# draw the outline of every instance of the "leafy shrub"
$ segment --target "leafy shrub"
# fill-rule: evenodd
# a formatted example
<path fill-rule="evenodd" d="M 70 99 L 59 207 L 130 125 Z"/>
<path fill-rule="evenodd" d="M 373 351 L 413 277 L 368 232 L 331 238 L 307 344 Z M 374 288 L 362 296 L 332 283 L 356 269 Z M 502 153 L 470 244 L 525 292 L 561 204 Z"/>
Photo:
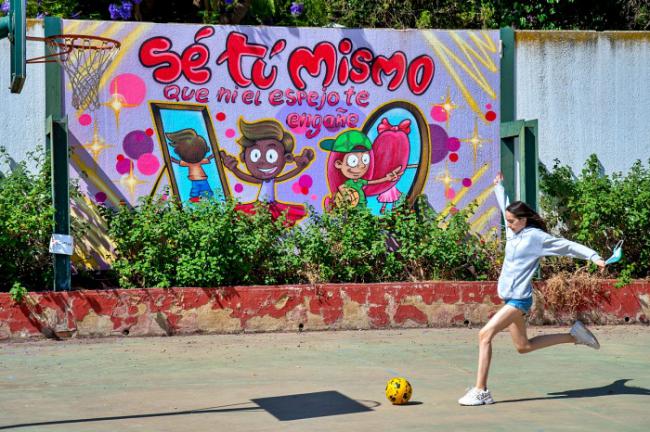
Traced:
<path fill-rule="evenodd" d="M 0 292 L 8 292 L 16 283 L 28 290 L 47 290 L 52 286 L 53 276 L 53 259 L 49 251 L 49 242 L 54 229 L 54 208 L 52 204 L 52 190 L 50 160 L 41 150 L 27 154 L 37 168 L 36 172 L 30 171 L 24 161 L 16 163 L 11 160 L 5 148 L 0 146 L 0 165 L 13 167 L 6 175 L 0 174 Z M 71 234 L 76 238 L 83 236 L 88 226 L 87 222 L 71 216 L 70 223 Z M 72 199 L 80 199 L 81 195 L 77 183 L 70 183 L 69 192 Z"/>
<path fill-rule="evenodd" d="M 260 206 L 255 215 L 247 215 L 237 212 L 233 202 L 203 201 L 184 208 L 176 200 L 150 199 L 143 200 L 135 209 L 123 206 L 118 209 L 103 209 L 108 222 L 109 233 L 116 245 L 116 258 L 113 267 L 120 277 L 122 287 L 216 286 L 239 284 L 274 283 L 285 282 L 287 273 L 295 273 L 298 269 L 287 267 L 288 263 L 277 257 L 286 251 L 279 245 L 279 241 L 288 229 L 282 220 L 273 221 L 269 212 Z"/>
<path fill-rule="evenodd" d="M 536 2 L 481 0 L 236 0 L 97 0 L 92 2 L 73 0 L 28 0 L 28 17 L 45 15 L 89 19 L 107 19 L 167 22 L 203 22 L 213 24 L 255 24 L 319 27 L 334 23 L 353 28 L 363 27 L 392 28 L 419 28 L 458 29 L 497 28 L 508 26 L 524 29 L 546 29 L 643 30 L 650 28 L 650 7 L 647 0 L 551 0 Z M 3 5 L 9 0 L 0 0 Z"/>
<path fill-rule="evenodd" d="M 386 229 L 394 234 L 395 239 L 400 246 L 397 252 L 399 266 L 403 266 L 402 273 L 392 280 L 420 280 L 443 279 L 479 280 L 492 279 L 496 276 L 500 262 L 500 252 L 497 240 L 487 237 L 483 238 L 472 231 L 468 221 L 472 214 L 472 207 L 451 215 L 444 219 L 425 203 L 424 197 L 420 197 L 415 209 L 403 207 L 389 214 L 385 220 L 388 225 Z"/>
<path fill-rule="evenodd" d="M 375 217 L 366 208 L 342 208 L 321 215 L 313 214 L 308 222 L 294 233 L 293 245 L 304 266 L 300 274 L 302 279 L 312 283 L 319 282 L 374 282 L 383 280 L 387 273 L 390 274 L 390 269 L 384 268 L 383 264 L 390 263 L 392 257 L 387 248 L 381 220 Z"/>
<path fill-rule="evenodd" d="M 235 211 L 235 202 L 204 201 L 184 208 L 174 201 L 147 199 L 134 208 L 103 209 L 108 221 L 109 233 L 116 245 L 114 266 L 123 287 L 215 286 L 232 285 L 342 282 L 371 282 L 436 279 L 486 279 L 494 276 L 499 254 L 494 244 L 483 240 L 469 231 L 466 211 L 450 216 L 443 224 L 439 216 L 427 207 L 418 213 L 403 206 L 383 217 L 375 217 L 367 209 L 345 208 L 322 214 L 313 213 L 302 225 L 290 226 L 281 219 L 274 221 L 263 205 L 259 205 L 254 216 Z M 391 241 L 400 246 L 396 249 L 391 247 Z"/>
<path fill-rule="evenodd" d="M 79 0 L 26 0 L 27 8 L 26 10 L 27 16 L 34 17 L 52 16 L 69 18 L 75 16 L 79 11 Z"/>
<path fill-rule="evenodd" d="M 49 240 L 52 233 L 54 211 L 52 205 L 49 163 L 44 162 L 42 156 L 34 155 L 39 160 L 40 172 L 33 173 L 28 170 L 24 162 L 18 163 L 12 171 L 6 175 L 0 175 L 0 251 L 0 291 L 8 292 L 17 280 L 29 290 L 42 290 L 50 287 L 52 279 L 52 259 L 49 253 Z M 8 164 L 9 159 L 5 149 L 0 147 L 0 160 Z"/>
<path fill-rule="evenodd" d="M 16 281 L 13 284 L 9 292 L 11 299 L 16 303 L 21 303 L 25 298 L 28 294 L 27 290 L 20 282 Z"/>
<path fill-rule="evenodd" d="M 624 259 L 609 270 L 625 279 L 650 276 L 650 193 L 650 170 L 638 160 L 625 176 L 620 173 L 605 175 L 596 155 L 590 155 L 580 175 L 576 177 L 568 166 L 562 166 L 557 159 L 550 171 L 542 167 L 540 186 L 542 193 L 541 205 L 546 219 L 555 232 L 565 237 L 590 246 L 606 258 L 618 240 L 624 240 Z M 568 266 L 551 261 L 557 271 Z"/>

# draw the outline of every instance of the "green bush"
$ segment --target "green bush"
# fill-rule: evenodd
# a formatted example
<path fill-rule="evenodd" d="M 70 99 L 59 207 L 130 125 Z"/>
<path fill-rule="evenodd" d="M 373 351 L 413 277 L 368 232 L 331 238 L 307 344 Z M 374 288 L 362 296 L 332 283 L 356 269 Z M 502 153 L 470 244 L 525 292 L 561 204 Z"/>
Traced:
<path fill-rule="evenodd" d="M 403 206 L 382 219 L 384 223 L 399 245 L 394 260 L 399 272 L 392 275 L 391 280 L 433 280 L 437 279 L 454 280 L 478 280 L 493 279 L 498 274 L 501 252 L 497 241 L 489 237 L 482 237 L 472 231 L 468 222 L 473 210 L 473 206 L 444 218 L 428 206 L 424 197 L 420 197 L 414 209 Z"/>
<path fill-rule="evenodd" d="M 9 289 L 9 294 L 12 300 L 16 303 L 22 303 L 22 302 L 28 294 L 27 290 L 20 282 L 16 281 L 13 284 L 10 290 Z"/>
<path fill-rule="evenodd" d="M 624 240 L 624 260 L 608 269 L 611 273 L 627 280 L 631 277 L 642 278 L 650 276 L 650 169 L 643 166 L 642 161 L 637 161 L 625 176 L 620 173 L 605 175 L 596 155 L 591 155 L 579 175 L 575 176 L 568 166 L 562 166 L 557 159 L 550 171 L 542 167 L 541 171 L 540 186 L 542 193 L 541 203 L 545 218 L 558 234 L 589 246 L 606 256 L 618 240 Z"/>
<path fill-rule="evenodd" d="M 496 245 L 469 233 L 468 213 L 462 212 L 441 222 L 439 216 L 427 207 L 417 212 L 403 206 L 383 217 L 376 217 L 364 209 L 341 209 L 322 214 L 312 213 L 301 225 L 291 226 L 281 219 L 273 222 L 269 212 L 260 204 L 254 216 L 238 212 L 233 202 L 206 201 L 184 207 L 173 201 L 147 199 L 134 208 L 104 209 L 109 228 L 109 234 L 116 244 L 114 270 L 118 273 L 122 287 L 217 286 L 234 285 L 342 282 L 371 282 L 436 279 L 485 279 L 494 277 L 498 253 Z M 390 247 L 391 240 L 400 246 L 395 250 Z"/>
<path fill-rule="evenodd" d="M 54 212 L 51 199 L 51 188 L 49 164 L 44 162 L 42 156 L 35 155 L 41 168 L 37 173 L 31 173 L 24 162 L 18 163 L 12 171 L 6 175 L 0 175 L 0 291 L 8 292 L 17 281 L 30 290 L 41 290 L 50 288 L 52 279 L 52 258 L 48 251 L 50 237 L 52 233 Z M 7 166 L 9 159 L 5 149 L 0 147 L 0 161 Z"/>
<path fill-rule="evenodd" d="M 313 213 L 304 226 L 295 230 L 292 241 L 295 254 L 303 264 L 299 281 L 306 282 L 375 282 L 384 280 L 391 275 L 393 268 L 387 268 L 395 259 L 387 249 L 382 221 L 371 214 L 367 209 L 348 208 L 318 215 Z"/>
<path fill-rule="evenodd" d="M 26 12 L 29 17 L 53 16 L 68 18 L 76 14 L 79 10 L 79 0 L 28 0 Z"/>
<path fill-rule="evenodd" d="M 548 0 L 533 2 L 514 0 L 291 0 L 203 0 L 199 1 L 181 0 L 96 0 L 92 2 L 75 0 L 28 0 L 27 12 L 30 17 L 47 15 L 85 19 L 131 19 L 139 21 L 168 22 L 201 22 L 213 24 L 253 24 L 320 27 L 334 22 L 352 28 L 416 28 L 458 29 L 497 28 L 508 26 L 523 29 L 647 30 L 650 26 L 650 7 L 647 0 Z M 127 16 L 112 16 L 109 10 L 111 6 L 123 9 L 128 6 Z"/>
<path fill-rule="evenodd" d="M 288 230 L 281 220 L 273 222 L 269 212 L 260 207 L 255 215 L 246 215 L 236 211 L 234 202 L 203 201 L 184 208 L 176 200 L 146 199 L 134 208 L 123 206 L 118 209 L 102 209 L 109 226 L 109 236 L 114 240 L 116 259 L 112 268 L 118 273 L 122 287 L 217 286 L 240 284 L 262 284 L 282 283 L 287 281 L 287 274 L 294 274 L 298 269 L 291 266 L 291 262 L 280 258 L 280 254 L 284 253 L 280 240 Z"/>
<path fill-rule="evenodd" d="M 49 242 L 54 229 L 54 208 L 52 204 L 52 190 L 50 160 L 43 152 L 37 151 L 27 154 L 37 168 L 35 172 L 30 171 L 24 161 L 17 163 L 13 162 L 4 147 L 0 146 L 0 165 L 13 167 L 6 175 L 0 174 L 0 292 L 7 292 L 17 284 L 32 292 L 51 289 L 53 279 L 53 258 L 49 251 Z M 83 236 L 88 226 L 88 222 L 71 216 L 70 230 L 74 238 L 78 239 Z M 79 199 L 81 195 L 77 183 L 71 183 L 69 190 L 72 199 Z"/>
<path fill-rule="evenodd" d="M 217 286 L 264 284 L 413 281 L 441 279 L 452 280 L 493 280 L 497 278 L 502 259 L 502 246 L 497 239 L 482 238 L 471 232 L 468 221 L 473 208 L 443 218 L 428 206 L 422 197 L 413 209 L 403 204 L 382 217 L 373 216 L 367 209 L 344 208 L 318 215 L 312 208 L 306 221 L 293 227 L 281 219 L 276 222 L 261 204 L 254 215 L 238 212 L 234 202 L 204 201 L 183 207 L 177 201 L 148 198 L 134 208 L 125 206 L 115 209 L 101 208 L 109 227 L 108 233 L 116 245 L 114 270 L 122 287 Z M 542 208 L 549 225 L 555 233 L 590 246 L 606 257 L 618 239 L 624 239 L 624 260 L 608 269 L 611 275 L 626 279 L 650 277 L 650 170 L 638 160 L 627 174 L 606 175 L 593 154 L 577 177 L 557 160 L 551 170 L 541 169 Z M 54 225 L 49 164 L 37 155 L 41 169 L 32 174 L 22 162 L 0 180 L 0 290 L 6 292 L 19 285 L 29 290 L 48 289 L 52 280 L 52 259 L 47 246 Z M 547 260 L 542 272 L 545 278 L 584 264 L 560 259 Z M 77 238 L 83 236 L 83 222 L 72 219 L 72 230 Z M 0 159 L 8 160 L 6 152 L 0 148 Z M 79 194 L 73 184 L 72 196 Z"/>

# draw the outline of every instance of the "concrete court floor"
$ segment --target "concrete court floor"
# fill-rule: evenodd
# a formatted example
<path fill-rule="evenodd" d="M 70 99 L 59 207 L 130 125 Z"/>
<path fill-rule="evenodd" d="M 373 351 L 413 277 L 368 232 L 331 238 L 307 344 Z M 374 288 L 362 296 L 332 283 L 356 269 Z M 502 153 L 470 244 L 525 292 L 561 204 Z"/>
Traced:
<path fill-rule="evenodd" d="M 456 401 L 474 380 L 477 357 L 477 329 L 403 329 L 383 331 L 353 331 L 181 336 L 170 337 L 51 340 L 0 343 L 0 431 L 256 431 L 342 431 L 351 432 L 412 431 L 648 431 L 650 427 L 650 326 L 593 327 L 603 346 L 600 351 L 567 344 L 520 356 L 514 349 L 506 332 L 495 338 L 490 385 L 498 404 L 480 407 L 460 407 Z M 413 404 L 393 407 L 384 397 L 384 385 L 391 376 L 407 376 L 414 388 Z M 529 336 L 566 330 L 566 328 L 532 327 Z"/>

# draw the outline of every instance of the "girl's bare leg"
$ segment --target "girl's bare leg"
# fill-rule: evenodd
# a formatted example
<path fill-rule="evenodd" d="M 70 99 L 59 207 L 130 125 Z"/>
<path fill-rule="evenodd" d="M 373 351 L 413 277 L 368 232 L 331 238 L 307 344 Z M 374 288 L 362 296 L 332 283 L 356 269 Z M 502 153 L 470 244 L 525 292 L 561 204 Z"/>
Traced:
<path fill-rule="evenodd" d="M 515 318 L 508 328 L 511 334 L 514 345 L 519 353 L 528 353 L 536 350 L 555 345 L 565 343 L 575 343 L 575 338 L 568 333 L 545 335 L 538 336 L 528 339 L 526 330 L 526 326 L 523 314 L 521 314 Z"/>
<path fill-rule="evenodd" d="M 509 305 L 505 305 L 497 312 L 479 332 L 479 358 L 476 384 L 476 388 L 484 390 L 487 388 L 487 381 L 492 353 L 492 348 L 491 343 L 494 336 L 512 324 L 516 318 L 522 316 L 522 312 L 518 309 Z"/>

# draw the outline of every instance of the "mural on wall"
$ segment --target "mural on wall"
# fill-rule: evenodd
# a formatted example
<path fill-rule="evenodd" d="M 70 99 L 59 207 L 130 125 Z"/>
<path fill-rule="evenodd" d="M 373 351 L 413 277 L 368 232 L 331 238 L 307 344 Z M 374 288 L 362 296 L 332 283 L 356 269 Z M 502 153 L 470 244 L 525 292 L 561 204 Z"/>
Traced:
<path fill-rule="evenodd" d="M 432 207 L 445 216 L 475 201 L 479 204 L 471 228 L 482 232 L 499 222 L 491 190 L 491 180 L 499 169 L 499 31 L 383 30 L 181 25 L 173 24 L 96 22 L 63 20 L 64 33 L 91 34 L 120 40 L 122 48 L 100 81 L 100 110 L 79 112 L 72 108 L 70 86 L 66 82 L 65 105 L 69 120 L 69 141 L 72 147 L 71 170 L 89 201 L 117 207 L 121 203 L 136 205 L 140 197 L 172 194 L 186 204 L 205 199 L 237 199 L 239 211 L 254 212 L 256 202 L 265 202 L 275 217 L 284 214 L 293 224 L 305 219 L 308 205 L 321 212 L 342 204 L 365 207 L 378 217 L 402 202 L 411 202 L 424 193 Z M 105 264 L 106 248 L 84 257 L 93 268 Z M 74 209 L 93 219 L 87 205 Z"/>

